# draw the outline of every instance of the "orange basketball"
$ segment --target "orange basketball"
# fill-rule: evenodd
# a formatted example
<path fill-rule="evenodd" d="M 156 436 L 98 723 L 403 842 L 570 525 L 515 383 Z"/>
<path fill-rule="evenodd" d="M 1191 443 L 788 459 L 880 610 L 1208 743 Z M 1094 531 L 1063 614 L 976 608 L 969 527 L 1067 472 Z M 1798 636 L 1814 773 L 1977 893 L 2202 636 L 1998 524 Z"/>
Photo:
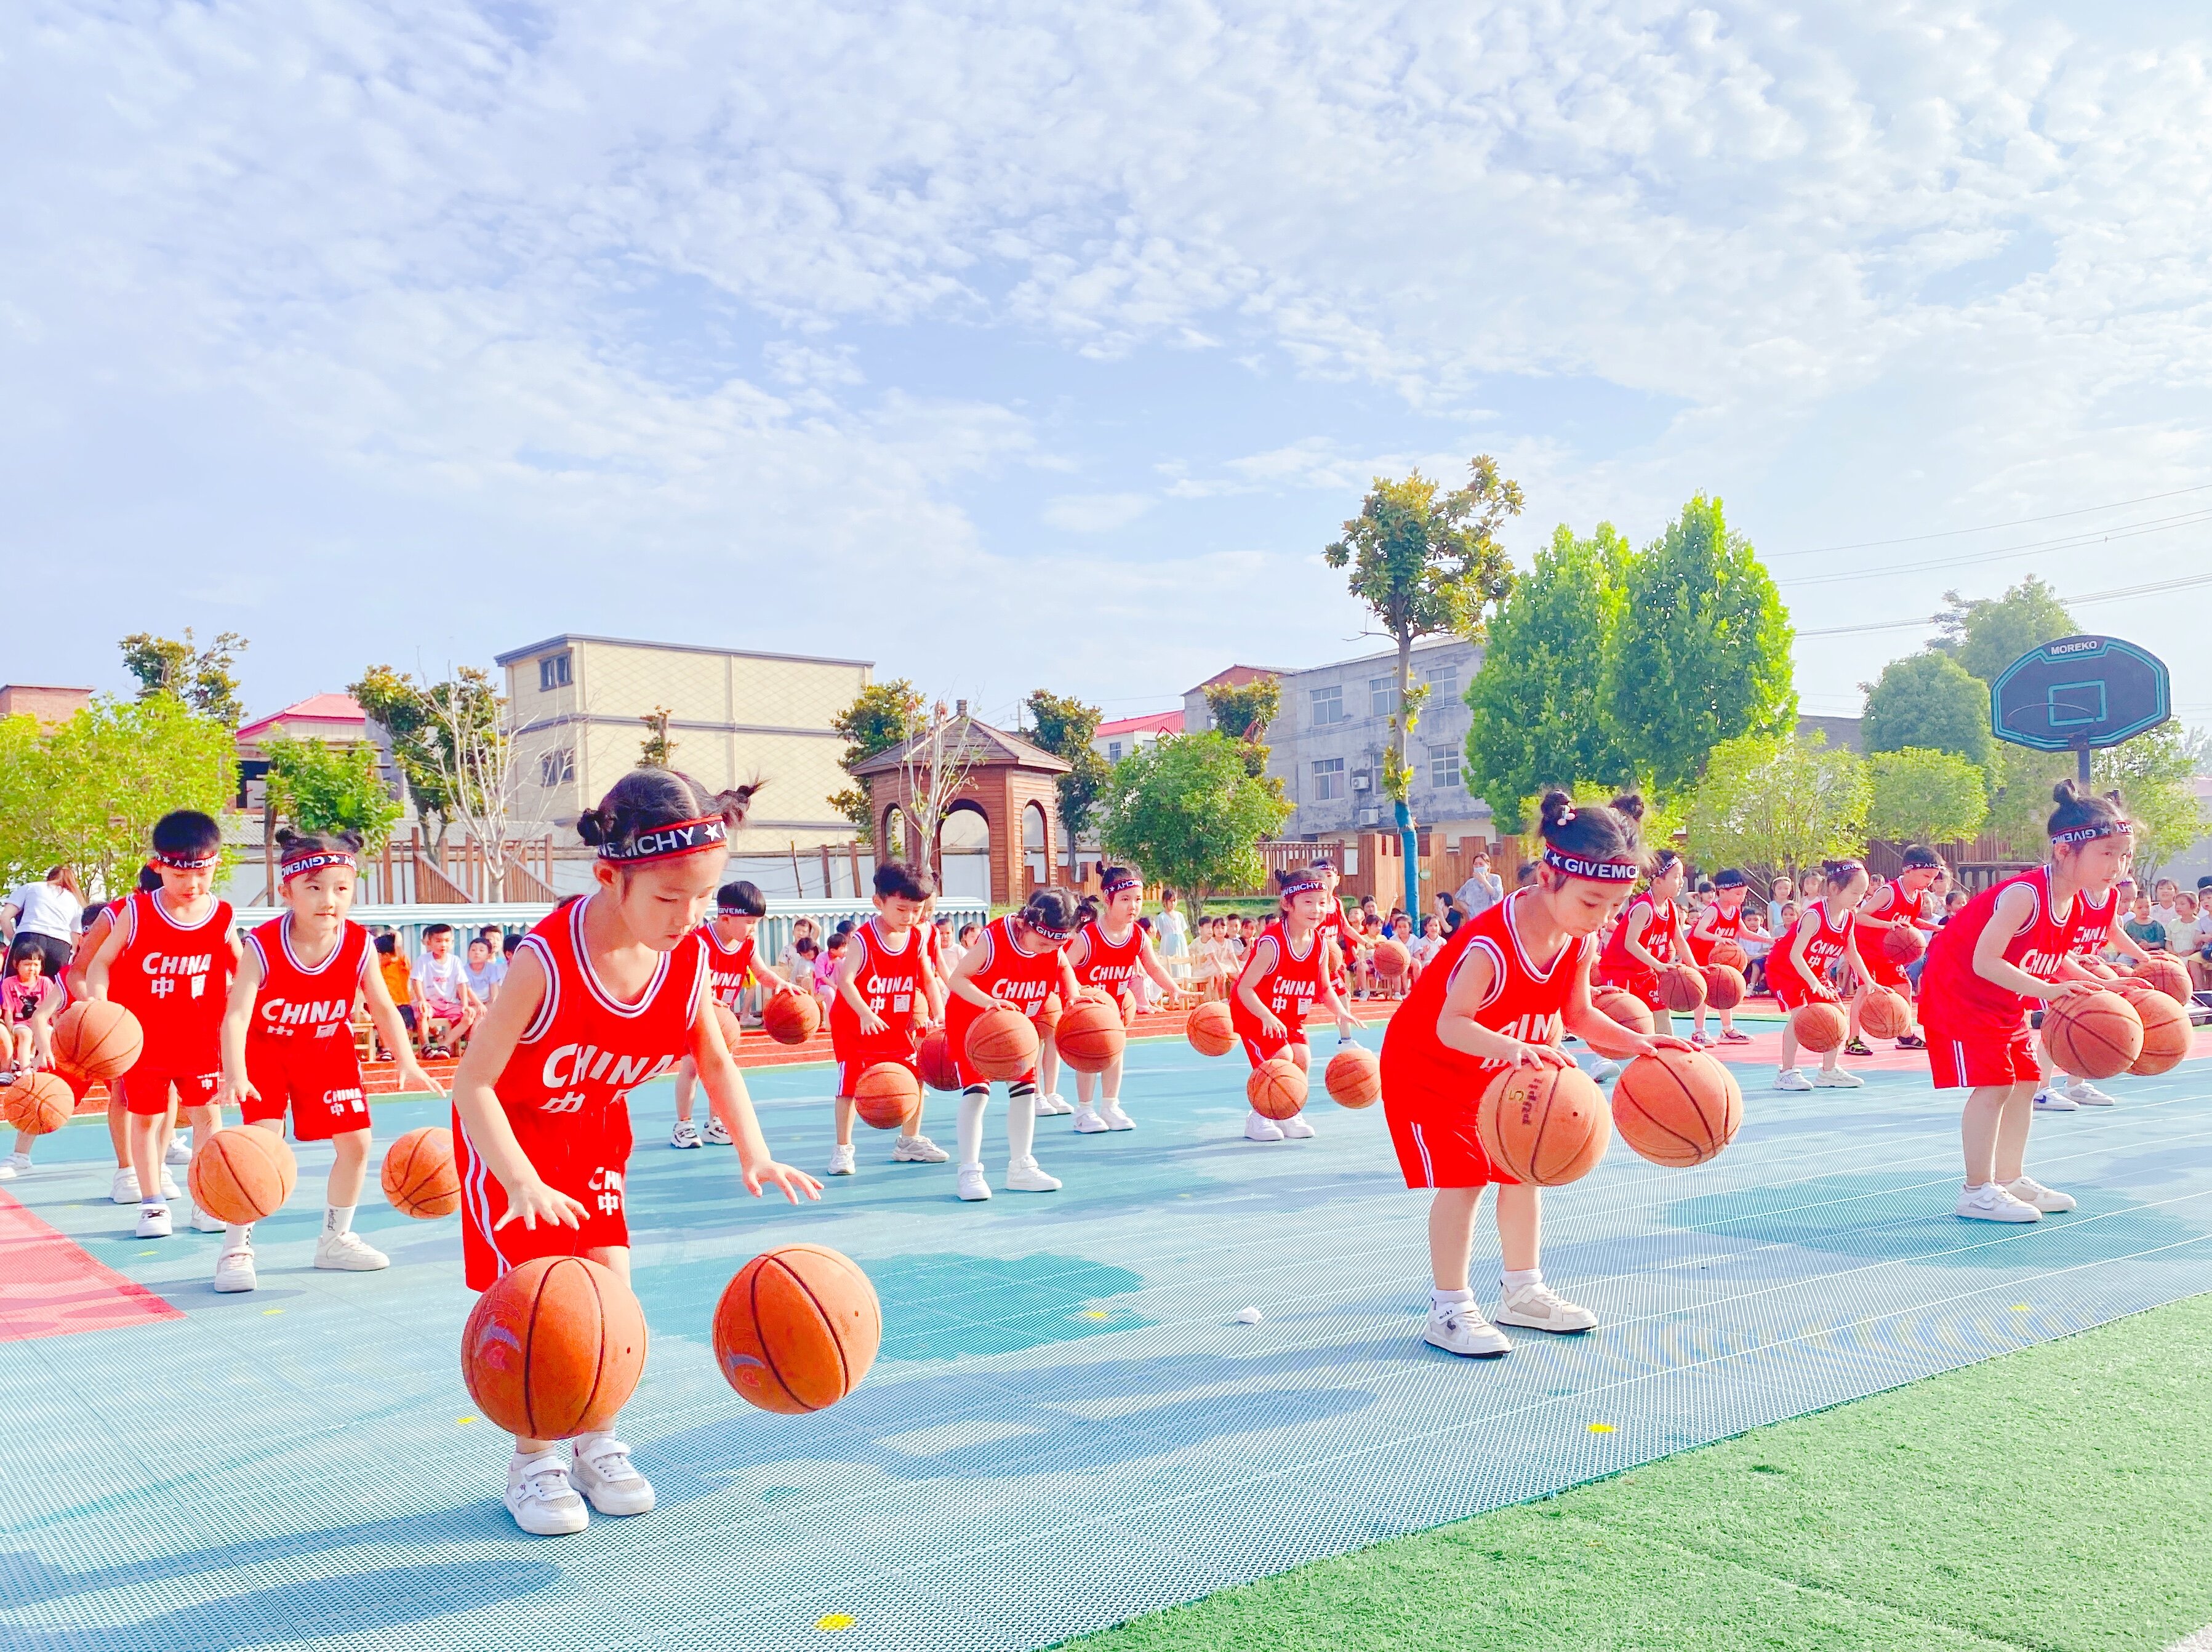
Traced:
<path fill-rule="evenodd" d="M 1612 1096 L 1612 1121 L 1631 1149 L 1651 1163 L 1686 1169 L 1711 1161 L 1732 1140 L 1742 1121 L 1742 1097 L 1736 1081 L 1723 1064 L 1701 1052 L 1663 1049 L 1627 1063 Z"/>
<path fill-rule="evenodd" d="M 2053 1065 L 2061 1072 L 2094 1082 L 2115 1076 L 2130 1067 L 2142 1054 L 2145 1038 L 2143 1023 L 2135 1008 L 2118 993 L 2100 990 L 2078 995 L 2045 1007 L 2041 1030 L 2042 1041 Z"/>
<path fill-rule="evenodd" d="M 725 1378 L 744 1400 L 763 1411 L 801 1415 L 825 1408 L 851 1393 L 862 1381 L 878 1353 L 882 1333 L 881 1309 L 875 1290 L 865 1272 L 848 1257 L 826 1248 L 799 1243 L 766 1253 L 748 1262 L 725 1288 L 716 1305 L 710 1333 L 713 1347 Z"/>
<path fill-rule="evenodd" d="M 1059 994 L 1055 993 L 1047 995 L 1033 1023 L 1039 1029 L 1041 1037 L 1055 1036 L 1063 1013 L 1063 1009 Z"/>
<path fill-rule="evenodd" d="M 817 1030 L 822 1015 L 815 996 L 787 988 L 773 994 L 763 1007 L 763 1028 L 776 1042 L 788 1046 L 803 1043 Z"/>
<path fill-rule="evenodd" d="M 1747 969 L 1750 958 L 1745 949 L 1735 941 L 1723 938 L 1714 943 L 1708 954 L 1710 965 L 1729 968 L 1741 974 Z"/>
<path fill-rule="evenodd" d="M 1331 1058 L 1325 1070 L 1325 1088 L 1332 1099 L 1347 1108 L 1364 1108 L 1381 1098 L 1380 1060 L 1373 1052 L 1357 1044 L 1346 1044 Z"/>
<path fill-rule="evenodd" d="M 250 1126 L 219 1129 L 192 1155 L 187 1176 L 194 1204 L 228 1224 L 244 1224 L 264 1219 L 283 1207 L 296 1184 L 297 1163 L 289 1145 L 275 1133 Z"/>
<path fill-rule="evenodd" d="M 2192 984 L 2187 969 L 2180 961 L 2169 956 L 2155 955 L 2136 967 L 2132 978 L 2156 987 L 2176 1002 L 2185 1006 L 2192 999 Z"/>
<path fill-rule="evenodd" d="M 75 1113 L 75 1097 L 68 1083 L 58 1074 L 49 1072 L 34 1072 L 21 1075 L 0 1092 L 0 1111 L 13 1127 L 33 1135 L 49 1134 L 68 1122 Z"/>
<path fill-rule="evenodd" d="M 1303 1108 L 1310 1090 L 1306 1072 L 1287 1056 L 1278 1056 L 1267 1060 L 1251 1072 L 1247 1080 L 1247 1097 L 1254 1110 L 1270 1119 L 1279 1120 L 1295 1115 Z"/>
<path fill-rule="evenodd" d="M 1638 1033 L 1648 1035 L 1654 1031 L 1656 1022 L 1650 1008 L 1640 999 L 1619 987 L 1600 986 L 1592 993 L 1593 1006 L 1614 1022 Z"/>
<path fill-rule="evenodd" d="M 478 1408 L 495 1426 L 516 1435 L 544 1440 L 566 1438 L 605 1428 L 634 1392 L 647 1357 L 647 1331 L 641 1307 L 629 1286 L 611 1268 L 581 1257 L 556 1255 L 526 1261 L 496 1281 L 480 1298 L 463 1329 L 461 1362 L 465 1382 Z"/>
<path fill-rule="evenodd" d="M 2193 1044 L 2193 1031 L 2186 1010 L 2156 986 L 2130 981 L 2118 989 L 2136 1011 L 2143 1028 L 2142 1052 L 2127 1071 L 2135 1075 L 2153 1076 L 2170 1071 L 2189 1054 Z"/>
<path fill-rule="evenodd" d="M 383 1190 L 392 1206 L 408 1217 L 426 1219 L 441 1218 L 459 1209 L 460 1191 L 452 1133 L 447 1127 L 427 1126 L 406 1132 L 392 1142 L 384 1158 L 380 1177 Z"/>
<path fill-rule="evenodd" d="M 1523 1183 L 1538 1186 L 1561 1186 L 1585 1176 L 1601 1157 L 1611 1138 L 1606 1100 L 1595 1084 L 1576 1066 L 1504 1069 L 1486 1087 L 1477 1108 L 1477 1132 L 1485 1151 L 1494 1164 Z"/>
<path fill-rule="evenodd" d="M 1402 977 L 1410 968 L 1411 957 L 1407 948 L 1394 938 L 1387 938 L 1379 942 L 1373 950 L 1371 961 L 1376 974 L 1383 980 L 1395 981 Z"/>
<path fill-rule="evenodd" d="M 55 1060 L 92 1079 L 109 1080 L 127 1072 L 139 1059 L 143 1042 L 142 1026 L 134 1014 L 124 1006 L 105 1000 L 88 1000 L 71 1005 L 57 1017 L 51 1030 Z"/>
<path fill-rule="evenodd" d="M 1926 934 L 1916 926 L 1908 923 L 1893 924 L 1885 931 L 1881 944 L 1883 951 L 1889 958 L 1899 964 L 1909 964 L 1921 957 L 1926 949 Z"/>
<path fill-rule="evenodd" d="M 1861 1026 L 1866 1034 L 1881 1038 L 1898 1038 L 1911 1031 L 1916 1021 L 1911 1004 L 1900 993 L 1891 988 L 1877 985 L 1868 987 L 1860 1005 Z"/>
<path fill-rule="evenodd" d="M 1841 1046 L 1848 1034 L 1848 1015 L 1841 1005 L 1821 999 L 1804 1004 L 1791 1013 L 1790 1025 L 1802 1049 L 1821 1054 Z"/>
<path fill-rule="evenodd" d="M 1079 987 L 1077 996 L 1079 1000 L 1086 1000 L 1114 1006 L 1117 1002 L 1115 996 L 1107 989 L 1096 985 Z"/>
<path fill-rule="evenodd" d="M 717 999 L 713 1005 L 726 1049 L 733 1055 L 738 1052 L 742 1035 L 742 1028 L 737 1015 L 726 1005 Z"/>
<path fill-rule="evenodd" d="M 1222 1056 L 1236 1047 L 1237 1042 L 1228 1004 L 1217 1001 L 1203 1003 L 1193 1008 L 1187 1017 L 1186 1036 L 1192 1047 L 1203 1055 L 1213 1057 Z"/>
<path fill-rule="evenodd" d="M 1120 1013 L 1115 1006 L 1088 999 L 1080 999 L 1062 1015 L 1055 1036 L 1055 1047 L 1062 1059 L 1079 1072 L 1100 1073 L 1123 1054 L 1127 1038 Z"/>
<path fill-rule="evenodd" d="M 1717 1010 L 1733 1010 L 1741 1004 L 1748 991 L 1745 979 L 1737 968 L 1726 963 L 1717 962 L 1707 966 L 1704 971 L 1707 1004 Z"/>
<path fill-rule="evenodd" d="M 1018 1078 L 1034 1066 L 1041 1043 L 1034 1023 L 1015 1009 L 999 1007 L 982 1012 L 969 1028 L 965 1042 L 966 1061 L 987 1078 L 1004 1081 Z"/>
<path fill-rule="evenodd" d="M 921 1102 L 921 1086 L 915 1074 L 901 1062 L 883 1062 L 866 1067 L 855 1084 L 854 1100 L 857 1114 L 873 1128 L 888 1130 L 904 1125 Z"/>
<path fill-rule="evenodd" d="M 918 1061 L 921 1078 L 930 1089 L 945 1092 L 957 1092 L 963 1088 L 957 1072 L 953 1064 L 947 1036 L 941 1028 L 927 1034 L 919 1047 Z"/>
<path fill-rule="evenodd" d="M 1664 965 L 1658 973 L 1658 996 L 1670 1011 L 1684 1013 L 1694 1011 L 1704 1005 L 1705 999 L 1705 980 L 1698 969 L 1689 964 L 1676 963 Z"/>

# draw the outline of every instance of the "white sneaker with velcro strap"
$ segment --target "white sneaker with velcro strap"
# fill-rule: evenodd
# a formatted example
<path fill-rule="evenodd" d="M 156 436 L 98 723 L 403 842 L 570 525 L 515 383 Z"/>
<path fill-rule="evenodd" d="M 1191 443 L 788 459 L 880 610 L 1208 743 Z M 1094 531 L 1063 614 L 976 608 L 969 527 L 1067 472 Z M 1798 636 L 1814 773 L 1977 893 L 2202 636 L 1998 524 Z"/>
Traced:
<path fill-rule="evenodd" d="M 1500 1324 L 1563 1333 L 1584 1332 L 1595 1327 L 1599 1321 L 1592 1311 L 1563 1298 L 1540 1281 L 1512 1289 L 1504 1294 L 1494 1318 Z"/>
<path fill-rule="evenodd" d="M 589 1524 L 589 1509 L 570 1483 L 568 1467 L 555 1453 L 549 1451 L 526 1457 L 517 1455 L 509 1463 L 505 1503 L 520 1529 L 534 1535 L 570 1534 L 585 1530 Z"/>
<path fill-rule="evenodd" d="M 609 1433 L 580 1436 L 575 1442 L 570 1484 L 588 1499 L 593 1510 L 603 1515 L 624 1517 L 650 1511 L 656 1503 L 653 1487 L 630 1461 L 630 1447 Z"/>
<path fill-rule="evenodd" d="M 2016 1199 L 2043 1213 L 2063 1213 L 2075 1209 L 2077 1202 L 2074 1197 L 2061 1191 L 2051 1189 L 2024 1175 L 2018 1179 L 2006 1185 L 2004 1190 Z"/>
<path fill-rule="evenodd" d="M 1425 1343 L 1450 1353 L 1473 1358 L 1495 1358 L 1510 1351 L 1512 1344 L 1501 1330 L 1483 1317 L 1472 1302 L 1432 1304 L 1423 1338 Z"/>

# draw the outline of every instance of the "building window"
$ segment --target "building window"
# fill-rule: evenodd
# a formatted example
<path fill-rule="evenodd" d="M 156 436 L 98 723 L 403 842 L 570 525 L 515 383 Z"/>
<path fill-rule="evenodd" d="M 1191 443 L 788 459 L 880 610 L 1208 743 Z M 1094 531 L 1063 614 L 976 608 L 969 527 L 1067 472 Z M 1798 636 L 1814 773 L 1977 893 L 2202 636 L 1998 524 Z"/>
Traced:
<path fill-rule="evenodd" d="M 1315 726 L 1324 726 L 1346 721 L 1341 685 L 1333 685 L 1310 690 L 1313 720 Z"/>
<path fill-rule="evenodd" d="M 1118 741 L 1111 741 L 1108 746 L 1108 759 L 1109 762 L 1118 763 L 1122 759 L 1123 754 L 1122 744 Z"/>
<path fill-rule="evenodd" d="M 539 659 L 541 692 L 547 692 L 571 684 L 571 654 L 564 652 L 559 654 L 544 657 Z"/>
<path fill-rule="evenodd" d="M 1437 789 L 1458 789 L 1462 784 L 1462 749 L 1455 744 L 1431 744 L 1429 750 L 1431 765 L 1430 781 L 1431 787 Z"/>
<path fill-rule="evenodd" d="M 542 754 L 539 760 L 540 786 L 547 787 L 554 787 L 575 779 L 574 748 L 562 748 Z"/>
<path fill-rule="evenodd" d="M 1431 689 L 1431 707 L 1438 701 L 1456 699 L 1459 694 L 1458 665 L 1455 663 L 1436 666 L 1427 673 L 1426 679 Z"/>
<path fill-rule="evenodd" d="M 1369 714 L 1373 717 L 1385 717 L 1394 715 L 1399 708 L 1395 682 L 1392 677 L 1370 678 L 1369 686 L 1370 700 Z"/>
<path fill-rule="evenodd" d="M 1316 761 L 1312 765 L 1316 801 L 1321 802 L 1342 799 L 1345 795 L 1345 762 L 1342 758 Z"/>

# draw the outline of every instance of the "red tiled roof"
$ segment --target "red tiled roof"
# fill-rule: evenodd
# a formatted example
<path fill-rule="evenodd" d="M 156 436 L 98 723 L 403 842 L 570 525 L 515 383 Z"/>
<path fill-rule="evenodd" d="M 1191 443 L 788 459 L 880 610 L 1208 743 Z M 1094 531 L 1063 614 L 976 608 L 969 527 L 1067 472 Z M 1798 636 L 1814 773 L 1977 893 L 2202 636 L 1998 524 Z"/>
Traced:
<path fill-rule="evenodd" d="M 236 738 L 248 743 L 283 723 L 313 721 L 366 725 L 366 713 L 352 695 L 338 693 L 319 693 L 282 710 L 268 715 L 239 729 Z"/>
<path fill-rule="evenodd" d="M 1243 686 L 1259 679 L 1280 677 L 1285 674 L 1278 669 L 1234 665 L 1212 677 L 1187 692 L 1200 692 L 1207 688 L 1218 685 Z"/>
<path fill-rule="evenodd" d="M 1157 713 L 1101 723 L 1097 732 L 1100 737 L 1146 733 L 1179 733 L 1183 732 L 1183 711 L 1178 710 Z"/>

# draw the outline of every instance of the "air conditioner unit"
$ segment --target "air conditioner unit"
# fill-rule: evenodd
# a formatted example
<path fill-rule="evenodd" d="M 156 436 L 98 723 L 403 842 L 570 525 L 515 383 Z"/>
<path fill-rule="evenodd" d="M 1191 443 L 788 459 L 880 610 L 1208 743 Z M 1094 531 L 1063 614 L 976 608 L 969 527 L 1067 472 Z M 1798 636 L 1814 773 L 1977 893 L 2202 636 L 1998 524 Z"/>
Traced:
<path fill-rule="evenodd" d="M 1371 774 L 1364 772 L 1355 774 L 1352 778 L 1352 787 L 1355 791 L 1364 792 L 1371 789 L 1372 779 Z"/>
<path fill-rule="evenodd" d="M 1371 807 L 1363 809 L 1358 811 L 1358 823 L 1363 826 L 1376 826 L 1379 822 L 1379 811 L 1376 808 Z"/>

